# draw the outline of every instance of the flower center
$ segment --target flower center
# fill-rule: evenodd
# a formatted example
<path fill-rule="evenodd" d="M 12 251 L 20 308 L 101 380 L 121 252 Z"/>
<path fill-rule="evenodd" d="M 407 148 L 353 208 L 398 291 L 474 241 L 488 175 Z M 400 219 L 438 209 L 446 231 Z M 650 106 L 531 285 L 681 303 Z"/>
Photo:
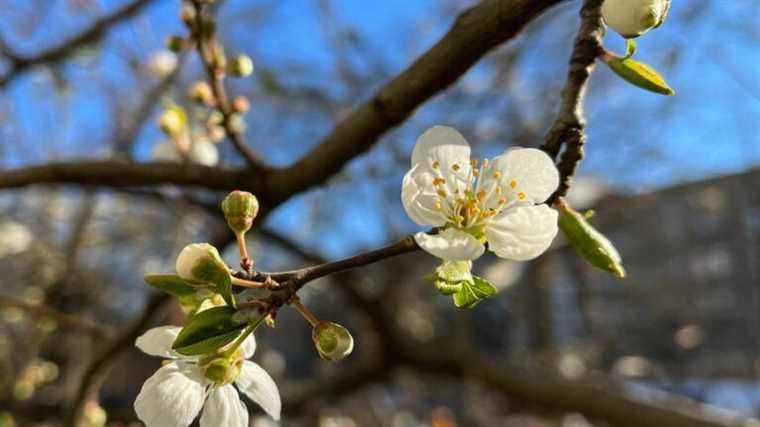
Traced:
<path fill-rule="evenodd" d="M 501 171 L 493 169 L 486 158 L 480 164 L 476 158 L 469 162 L 471 167 L 466 176 L 462 174 L 462 165 L 455 163 L 450 166 L 451 171 L 443 171 L 440 163 L 436 161 L 431 164 L 434 175 L 432 183 L 436 190 L 437 198 L 434 206 L 445 218 L 448 226 L 452 226 L 469 232 L 477 237 L 482 234 L 482 229 L 489 219 L 497 215 L 513 203 L 526 199 L 526 194 L 518 188 L 520 183 L 515 179 L 505 180 Z"/>
<path fill-rule="evenodd" d="M 230 357 L 219 357 L 206 359 L 200 361 L 201 369 L 204 376 L 219 386 L 225 385 L 233 382 L 240 374 L 243 358 L 241 352 L 237 352 Z"/>

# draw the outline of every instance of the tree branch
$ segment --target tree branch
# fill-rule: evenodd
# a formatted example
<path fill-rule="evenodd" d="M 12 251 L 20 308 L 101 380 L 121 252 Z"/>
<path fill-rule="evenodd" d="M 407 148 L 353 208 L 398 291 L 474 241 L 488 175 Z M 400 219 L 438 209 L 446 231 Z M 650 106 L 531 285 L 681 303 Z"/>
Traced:
<path fill-rule="evenodd" d="M 297 193 L 322 183 L 335 174 L 349 161 L 368 150 L 383 134 L 409 117 L 417 107 L 452 84 L 493 48 L 513 38 L 533 19 L 544 11 L 563 0 L 484 0 L 459 16 L 452 28 L 432 47 L 403 72 L 383 87 L 368 101 L 356 109 L 342 121 L 310 152 L 290 167 L 276 170 L 269 179 L 274 200 L 283 200 Z"/>
<path fill-rule="evenodd" d="M 125 20 L 129 19 L 138 13 L 153 0 L 136 0 L 97 20 L 88 28 L 67 40 L 49 49 L 32 56 L 25 57 L 13 52 L 4 42 L 0 51 L 11 62 L 10 69 L 0 79 L 0 89 L 5 86 L 32 66 L 53 64 L 64 60 L 82 48 L 96 42 L 104 37 L 109 28 Z"/>
<path fill-rule="evenodd" d="M 18 308 L 35 317 L 40 318 L 52 318 L 60 325 L 68 329 L 77 330 L 91 334 L 98 338 L 108 338 L 112 336 L 113 331 L 110 327 L 104 326 L 86 318 L 62 312 L 48 306 L 39 304 L 31 304 L 9 296 L 0 295 L 0 308 L 7 308 L 9 307 Z"/>
<path fill-rule="evenodd" d="M 562 100 L 559 113 L 541 148 L 553 158 L 557 157 L 563 144 L 567 145 L 558 166 L 561 177 L 559 187 L 547 202 L 551 205 L 557 198 L 565 195 L 578 165 L 584 156 L 583 149 L 586 138 L 584 131 L 586 124 L 583 108 L 588 82 L 596 66 L 596 60 L 604 50 L 601 43 L 605 31 L 601 16 L 601 5 L 604 0 L 585 0 L 581 12 L 581 22 L 574 46 L 570 61 L 567 79 L 562 92 Z"/>

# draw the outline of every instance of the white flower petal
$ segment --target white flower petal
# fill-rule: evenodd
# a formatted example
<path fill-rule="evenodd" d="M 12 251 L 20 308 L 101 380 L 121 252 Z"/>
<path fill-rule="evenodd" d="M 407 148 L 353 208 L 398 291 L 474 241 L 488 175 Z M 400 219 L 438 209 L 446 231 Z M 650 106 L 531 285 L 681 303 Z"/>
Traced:
<path fill-rule="evenodd" d="M 254 355 L 256 348 L 256 341 L 254 335 L 250 334 L 244 341 L 241 346 L 242 353 L 244 358 L 249 359 Z"/>
<path fill-rule="evenodd" d="M 458 261 L 473 260 L 481 256 L 485 249 L 484 245 L 471 235 L 460 230 L 452 228 L 448 228 L 435 235 L 420 232 L 414 235 L 416 243 L 424 250 L 432 255 L 447 261 Z"/>
<path fill-rule="evenodd" d="M 255 363 L 245 360 L 242 365 L 240 376 L 237 378 L 236 383 L 240 390 L 253 401 L 262 407 L 263 410 L 276 420 L 280 420 L 281 408 L 281 400 L 278 388 L 274 381 L 265 370 Z"/>
<path fill-rule="evenodd" d="M 175 358 L 174 354 L 171 349 L 172 344 L 182 328 L 175 326 L 161 326 L 149 330 L 135 340 L 135 346 L 145 353 L 154 356 L 169 358 Z"/>
<path fill-rule="evenodd" d="M 439 199 L 432 185 L 432 176 L 428 173 L 423 171 L 421 165 L 416 165 L 405 175 L 402 186 L 402 201 L 404 208 L 411 219 L 419 225 L 426 226 L 441 226 L 445 224 L 446 220 L 440 212 L 435 209 L 435 203 Z M 430 188 L 425 188 L 424 182 L 430 182 Z"/>
<path fill-rule="evenodd" d="M 188 368 L 181 369 L 173 362 L 162 367 L 144 383 L 134 403 L 135 412 L 140 420 L 148 427 L 186 427 L 193 421 L 203 406 L 205 398 L 205 384 L 196 367 L 192 370 Z"/>
<path fill-rule="evenodd" d="M 544 204 L 535 206 L 519 205 L 507 210 L 486 225 L 485 232 L 489 247 L 498 257 L 521 261 L 532 259 L 543 253 L 551 244 L 558 231 L 557 219 L 558 215 L 557 211 Z"/>
<path fill-rule="evenodd" d="M 417 140 L 411 158 L 411 167 L 419 163 L 427 164 L 426 160 L 432 157 L 441 157 L 459 160 L 463 159 L 468 163 L 470 156 L 470 147 L 468 143 L 460 133 L 455 129 L 451 127 L 438 125 L 430 128 L 421 135 Z"/>
<path fill-rule="evenodd" d="M 514 148 L 508 150 L 503 154 L 493 159 L 483 185 L 488 188 L 487 182 L 497 170 L 501 174 L 500 181 L 505 187 L 512 188 L 512 181 L 514 181 L 514 192 L 524 192 L 526 200 L 538 203 L 544 202 L 557 188 L 559 184 L 559 173 L 551 158 L 541 150 L 530 148 Z"/>
<path fill-rule="evenodd" d="M 232 385 L 226 385 L 219 387 L 214 387 L 211 391 L 205 404 L 202 416 L 200 422 L 200 427 L 248 427 L 249 423 L 249 415 L 245 406 L 239 397 L 238 393 Z"/>

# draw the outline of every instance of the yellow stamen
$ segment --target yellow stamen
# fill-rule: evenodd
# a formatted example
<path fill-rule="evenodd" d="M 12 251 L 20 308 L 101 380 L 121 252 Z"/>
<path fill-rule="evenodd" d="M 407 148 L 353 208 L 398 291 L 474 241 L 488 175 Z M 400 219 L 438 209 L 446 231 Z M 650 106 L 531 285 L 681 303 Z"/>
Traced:
<path fill-rule="evenodd" d="M 510 187 L 514 189 L 517 185 L 517 181 L 515 180 L 511 180 L 510 183 Z"/>
<path fill-rule="evenodd" d="M 435 178 L 433 181 L 433 185 L 437 186 L 445 183 L 445 179 L 441 178 Z"/>
<path fill-rule="evenodd" d="M 440 197 L 445 198 L 447 197 L 447 193 L 443 190 L 438 190 L 437 193 Z"/>
<path fill-rule="evenodd" d="M 507 197 L 502 197 L 499 199 L 499 203 L 503 205 L 504 204 L 506 204 L 508 200 Z"/>
<path fill-rule="evenodd" d="M 439 161 L 434 161 L 432 164 L 432 168 L 434 169 L 438 169 L 440 166 L 440 165 Z"/>
<path fill-rule="evenodd" d="M 520 192 L 519 194 L 518 192 L 518 196 L 520 200 L 524 200 L 526 197 L 525 193 L 524 192 Z"/>
<path fill-rule="evenodd" d="M 453 164 L 452 167 L 453 171 L 458 172 L 460 170 L 460 166 L 457 164 Z"/>
<path fill-rule="evenodd" d="M 502 174 L 500 171 L 496 171 L 495 173 L 494 171 L 493 178 L 498 180 L 499 179 L 501 178 Z"/>

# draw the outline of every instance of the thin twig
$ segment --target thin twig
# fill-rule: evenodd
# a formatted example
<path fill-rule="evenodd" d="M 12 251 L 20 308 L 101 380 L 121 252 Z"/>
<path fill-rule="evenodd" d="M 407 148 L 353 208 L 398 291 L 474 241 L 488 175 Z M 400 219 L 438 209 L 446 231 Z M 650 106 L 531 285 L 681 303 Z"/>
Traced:
<path fill-rule="evenodd" d="M 558 156 L 563 145 L 565 149 L 558 166 L 561 175 L 560 186 L 548 200 L 549 204 L 553 203 L 557 198 L 565 195 L 577 167 L 584 155 L 583 148 L 586 138 L 584 131 L 586 124 L 583 108 L 588 82 L 596 66 L 596 60 L 604 50 L 601 43 L 604 32 L 604 27 L 601 16 L 601 5 L 604 0 L 585 0 L 581 12 L 581 23 L 570 60 L 568 75 L 562 94 L 562 100 L 560 109 L 557 119 L 548 133 L 544 143 L 541 148 L 549 154 L 553 159 Z"/>
<path fill-rule="evenodd" d="M 33 304 L 25 302 L 9 296 L 0 295 L 0 308 L 18 308 L 35 317 L 40 318 L 51 318 L 59 325 L 65 328 L 85 332 L 94 335 L 99 338 L 110 338 L 113 334 L 113 329 L 86 318 L 62 312 L 44 304 Z"/>
<path fill-rule="evenodd" d="M 215 51 L 221 46 L 215 32 L 204 34 L 203 30 L 205 15 L 202 1 L 194 0 L 193 3 L 196 13 L 193 31 L 197 44 L 198 52 L 204 66 L 215 100 L 217 110 L 222 114 L 225 132 L 237 151 L 241 154 L 250 166 L 258 170 L 265 170 L 269 167 L 260 160 L 253 150 L 247 144 L 243 135 L 233 124 L 234 113 L 227 94 L 224 82 L 225 71 L 217 67 Z"/>

